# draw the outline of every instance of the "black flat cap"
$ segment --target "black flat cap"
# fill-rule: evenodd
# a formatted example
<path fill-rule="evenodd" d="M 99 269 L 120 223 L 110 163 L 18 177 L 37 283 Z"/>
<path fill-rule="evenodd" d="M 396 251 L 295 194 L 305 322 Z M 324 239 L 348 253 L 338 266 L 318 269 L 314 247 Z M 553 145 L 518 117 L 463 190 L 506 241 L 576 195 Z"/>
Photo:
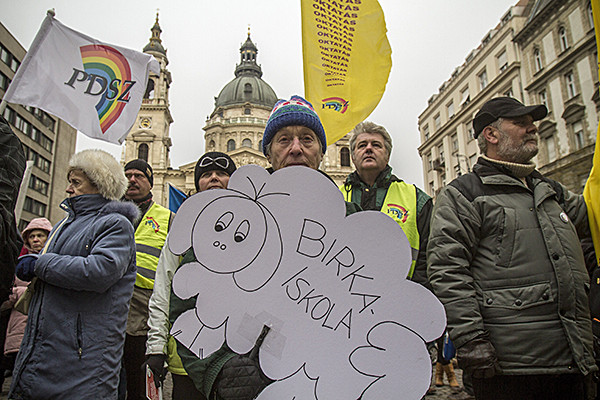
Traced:
<path fill-rule="evenodd" d="M 526 106 L 514 98 L 508 97 L 499 97 L 489 100 L 484 104 L 476 115 L 473 121 L 474 137 L 477 138 L 484 128 L 500 118 L 511 118 L 520 117 L 526 115 L 531 115 L 534 121 L 541 120 L 547 116 L 548 111 L 545 105 L 538 105 Z"/>

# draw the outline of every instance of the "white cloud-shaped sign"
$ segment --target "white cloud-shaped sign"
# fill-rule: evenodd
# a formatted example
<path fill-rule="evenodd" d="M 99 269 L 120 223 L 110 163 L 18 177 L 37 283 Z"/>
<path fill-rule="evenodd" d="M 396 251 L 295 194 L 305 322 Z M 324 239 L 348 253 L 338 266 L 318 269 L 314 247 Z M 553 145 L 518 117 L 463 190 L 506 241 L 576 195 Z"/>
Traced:
<path fill-rule="evenodd" d="M 406 279 L 411 263 L 411 249 L 404 233 L 392 219 L 380 212 L 368 211 L 345 216 L 345 206 L 342 194 L 329 179 L 319 172 L 303 167 L 288 167 L 271 174 L 256 166 L 244 166 L 231 175 L 228 190 L 212 190 L 196 194 L 183 203 L 174 220 L 169 236 L 169 247 L 176 254 L 182 254 L 191 247 L 198 262 L 182 265 L 173 277 L 173 291 L 179 298 L 185 299 L 198 295 L 195 309 L 183 313 L 175 322 L 171 331 L 177 340 L 200 358 L 205 357 L 220 348 L 225 338 L 231 349 L 241 354 L 251 351 L 265 324 L 270 328 L 260 349 L 260 365 L 266 375 L 276 381 L 264 390 L 257 399 L 379 399 L 394 398 L 419 399 L 424 395 L 430 383 L 431 365 L 425 343 L 440 337 L 445 327 L 445 314 L 442 306 L 428 289 Z"/>

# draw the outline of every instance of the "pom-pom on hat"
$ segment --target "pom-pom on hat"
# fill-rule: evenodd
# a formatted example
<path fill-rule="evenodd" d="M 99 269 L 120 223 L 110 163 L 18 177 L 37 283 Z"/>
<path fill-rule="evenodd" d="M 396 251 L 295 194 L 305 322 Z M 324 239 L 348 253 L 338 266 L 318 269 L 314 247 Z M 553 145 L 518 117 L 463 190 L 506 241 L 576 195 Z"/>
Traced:
<path fill-rule="evenodd" d="M 266 125 L 263 137 L 263 152 L 266 156 L 266 150 L 269 144 L 277 132 L 284 127 L 297 125 L 308 127 L 316 134 L 322 145 L 322 149 L 323 155 L 326 151 L 327 145 L 327 140 L 323 126 L 311 103 L 298 95 L 294 95 L 288 100 L 279 100 L 275 105 L 271 113 Z"/>
<path fill-rule="evenodd" d="M 141 159 L 136 159 L 129 162 L 125 165 L 124 170 L 125 171 L 132 169 L 135 169 L 140 171 L 145 175 L 149 182 L 151 187 L 153 187 L 153 169 L 145 160 Z"/>
<path fill-rule="evenodd" d="M 199 159 L 195 166 L 194 173 L 194 181 L 196 189 L 199 192 L 200 191 L 199 182 L 200 177 L 206 172 L 216 170 L 221 170 L 226 172 L 230 177 L 236 169 L 236 166 L 234 162 L 227 154 L 220 152 L 207 152 Z"/>

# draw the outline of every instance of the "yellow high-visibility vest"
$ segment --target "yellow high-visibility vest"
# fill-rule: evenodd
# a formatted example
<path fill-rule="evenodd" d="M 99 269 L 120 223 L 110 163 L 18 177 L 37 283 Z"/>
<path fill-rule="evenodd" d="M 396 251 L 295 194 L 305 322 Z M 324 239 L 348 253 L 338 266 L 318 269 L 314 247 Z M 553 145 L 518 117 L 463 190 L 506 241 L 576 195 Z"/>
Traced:
<path fill-rule="evenodd" d="M 385 197 L 380 211 L 386 214 L 395 220 L 402 229 L 409 241 L 411 248 L 412 263 L 409 271 L 408 278 L 412 278 L 419 250 L 420 237 L 417 227 L 417 190 L 415 186 L 402 181 L 399 182 L 395 181 L 390 184 Z M 342 184 L 339 188 L 342 192 L 346 201 L 351 203 L 352 197 L 352 191 L 351 186 Z"/>
<path fill-rule="evenodd" d="M 143 216 L 135 232 L 137 272 L 135 285 L 141 288 L 150 289 L 154 288 L 154 282 L 158 260 L 167 236 L 169 222 L 171 214 L 170 210 L 154 203 Z"/>

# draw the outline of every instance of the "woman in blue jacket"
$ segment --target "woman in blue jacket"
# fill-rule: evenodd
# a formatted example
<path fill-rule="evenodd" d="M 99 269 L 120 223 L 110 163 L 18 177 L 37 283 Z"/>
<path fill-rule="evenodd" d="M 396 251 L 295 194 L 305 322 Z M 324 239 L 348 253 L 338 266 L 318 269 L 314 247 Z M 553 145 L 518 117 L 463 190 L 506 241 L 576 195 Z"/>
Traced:
<path fill-rule="evenodd" d="M 54 227 L 47 241 L 46 247 L 39 255 L 17 266 L 17 276 L 25 281 L 34 279 L 34 293 L 29 306 L 29 318 L 25 334 L 15 366 L 9 399 L 115 399 L 123 347 L 128 307 L 136 274 L 134 231 L 131 223 L 137 216 L 137 208 L 132 204 L 118 201 L 125 193 L 127 182 L 121 166 L 110 154 L 100 150 L 85 150 L 73 155 L 67 174 L 68 184 L 66 191 L 69 197 L 60 204 L 68 216 Z"/>

